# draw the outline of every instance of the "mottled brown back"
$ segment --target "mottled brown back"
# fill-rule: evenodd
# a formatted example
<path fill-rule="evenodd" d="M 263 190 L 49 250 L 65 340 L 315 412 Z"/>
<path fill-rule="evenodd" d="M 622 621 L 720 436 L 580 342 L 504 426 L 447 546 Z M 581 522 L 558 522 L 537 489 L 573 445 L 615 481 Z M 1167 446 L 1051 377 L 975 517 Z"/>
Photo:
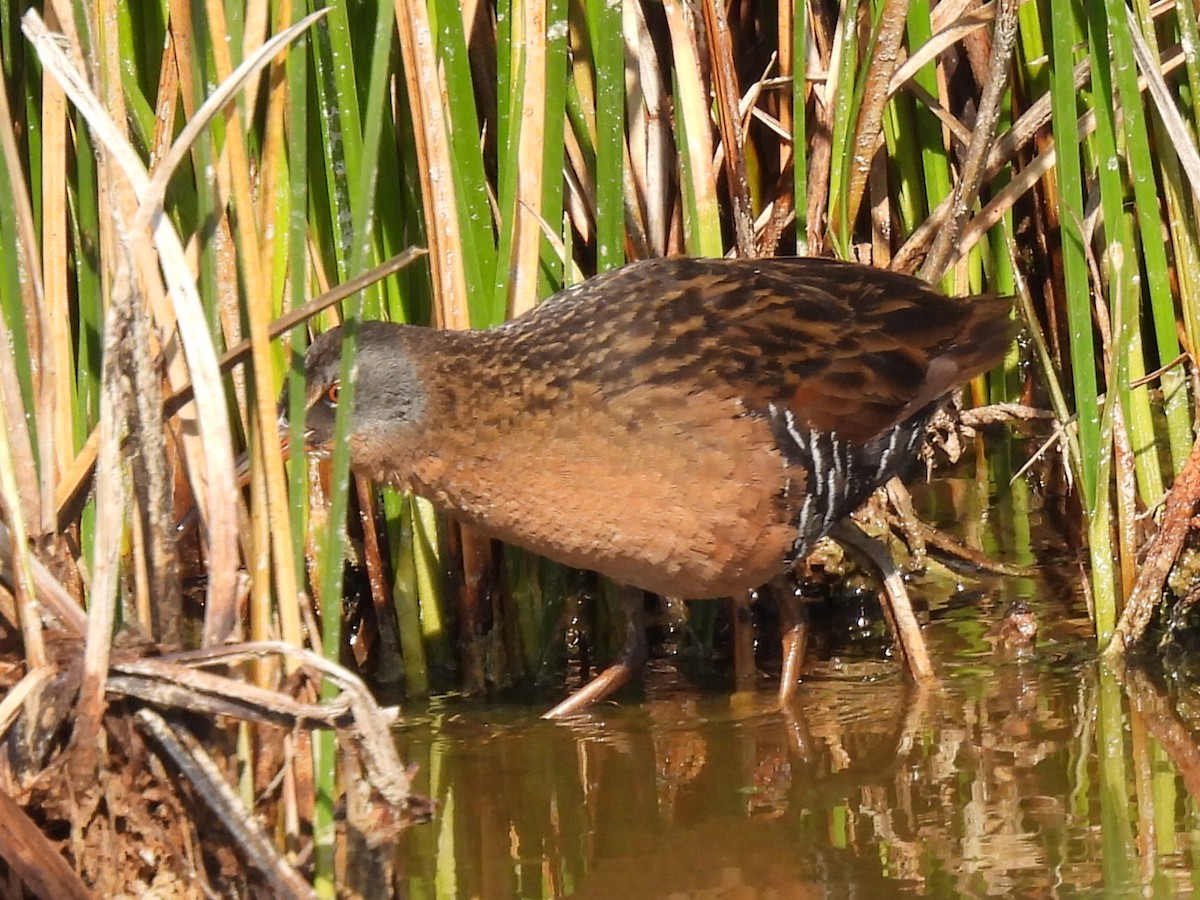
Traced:
<path fill-rule="evenodd" d="M 762 412 L 771 404 L 784 405 L 805 425 L 855 441 L 867 441 L 967 380 L 999 364 L 1014 335 L 1010 299 L 993 296 L 950 298 L 908 276 L 827 259 L 708 260 L 687 258 L 646 260 L 584 282 L 493 333 L 497 346 L 514 350 L 512 364 L 551 376 L 538 380 L 549 403 L 573 380 L 599 384 L 608 398 L 658 385 L 692 385 L 698 393 L 719 381 L 736 387 L 751 411 Z"/>

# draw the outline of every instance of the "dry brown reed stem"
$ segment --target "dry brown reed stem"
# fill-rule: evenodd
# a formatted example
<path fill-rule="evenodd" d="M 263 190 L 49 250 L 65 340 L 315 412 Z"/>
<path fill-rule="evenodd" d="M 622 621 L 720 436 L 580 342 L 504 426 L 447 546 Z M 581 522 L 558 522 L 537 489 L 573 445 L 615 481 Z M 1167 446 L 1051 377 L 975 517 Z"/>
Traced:
<path fill-rule="evenodd" d="M 329 714 L 344 714 L 352 726 L 371 783 L 387 801 L 400 810 L 417 800 L 410 792 L 408 770 L 401 761 L 389 729 L 390 722 L 360 678 L 339 664 L 327 660 L 313 651 L 276 641 L 246 643 L 227 647 L 164 655 L 161 659 L 129 661 L 113 667 L 123 673 L 152 673 L 162 667 L 187 666 L 199 670 L 206 666 L 234 665 L 242 661 L 277 656 L 313 670 L 336 685 L 341 693 L 335 698 L 320 705 Z M 230 679 L 221 679 L 229 683 L 224 692 L 228 698 L 237 699 L 252 687 Z M 271 697 L 270 703 L 278 704 L 287 697 L 277 692 L 264 692 L 263 697 Z M 194 679 L 201 672 L 192 670 L 187 679 Z"/>
<path fill-rule="evenodd" d="M 161 206 L 166 181 L 153 182 L 123 133 L 90 89 L 86 79 L 32 11 L 23 18 L 23 28 L 45 67 L 60 83 L 108 151 L 102 159 L 108 169 L 110 221 L 120 223 L 116 231 L 120 243 L 107 251 L 117 267 L 106 329 L 98 459 L 96 560 L 92 575 L 83 680 L 80 690 L 72 770 L 79 776 L 95 770 L 117 594 L 117 566 L 125 504 L 121 456 L 122 431 L 131 407 L 122 364 L 134 343 L 131 324 L 144 300 L 138 287 L 159 284 L 159 264 L 170 286 L 172 323 L 177 322 L 193 379 L 199 388 L 196 395 L 203 452 L 193 443 L 192 475 L 201 479 L 196 485 L 207 528 L 210 574 L 203 640 L 217 644 L 231 632 L 236 620 L 237 536 L 237 492 L 230 431 L 213 347 L 206 339 L 204 316 L 180 242 Z M 197 130 L 220 106 L 213 97 L 191 125 Z M 264 65 L 270 56 L 265 52 L 238 69 L 243 81 L 249 68 Z M 273 47 L 280 50 L 300 29 L 292 28 Z M 224 86 L 224 103 L 241 81 Z M 148 230 L 153 230 L 158 258 L 146 239 Z M 159 518 L 152 510 L 144 510 L 153 521 Z"/>
<path fill-rule="evenodd" d="M 893 213 L 888 181 L 887 162 L 884 153 L 876 153 L 873 159 L 868 178 L 868 188 L 871 243 L 872 244 L 871 257 L 872 264 L 885 269 L 891 259 Z"/>
<path fill-rule="evenodd" d="M 716 175 L 713 164 L 714 156 L 711 131 L 707 128 L 697 126 L 708 121 L 709 104 L 702 87 L 704 83 L 701 56 L 692 6 L 679 0 L 664 0 L 663 6 L 670 33 L 674 68 L 677 74 L 678 107 L 675 120 L 689 123 L 686 132 L 686 152 L 691 175 L 691 189 L 698 209 L 710 209 L 716 206 Z"/>
<path fill-rule="evenodd" d="M 25 269 L 26 276 L 33 274 L 32 293 L 24 291 L 26 328 L 30 344 L 40 472 L 36 483 L 39 493 L 40 520 L 26 523 L 35 534 L 49 535 L 55 532 L 53 502 L 58 474 L 67 464 L 73 448 L 72 403 L 71 316 L 68 277 L 72 269 L 68 217 L 68 175 L 71 167 L 66 97 L 52 75 L 42 72 L 40 164 L 34 164 L 41 175 L 40 271 Z M 18 216 L 22 219 L 27 211 L 20 202 L 28 200 L 23 177 L 9 179 L 18 200 Z M 31 241 L 26 248 L 31 257 L 38 253 L 38 244 Z M 33 222 L 20 221 L 17 229 L 33 228 Z M 24 169 L 18 164 L 9 171 L 19 173 Z M 52 22 L 56 19 L 53 9 L 49 13 Z M 32 296 L 35 306 L 27 305 Z"/>
<path fill-rule="evenodd" d="M 12 797 L 0 789 L 0 854 L 19 881 L 40 897 L 52 897 L 58 900 L 91 900 L 94 895 L 55 847 L 49 841 L 38 826 Z"/>
<path fill-rule="evenodd" d="M 519 122 L 517 158 L 523 163 L 516 167 L 516 186 L 514 208 L 500 210 L 501 217 L 510 215 L 512 239 L 508 267 L 508 316 L 515 317 L 533 308 L 538 302 L 539 257 L 542 232 L 539 220 L 546 171 L 543 163 L 547 106 L 547 7 L 546 0 L 526 0 L 512 9 L 512 70 L 523 72 L 520 105 L 514 120 Z"/>
<path fill-rule="evenodd" d="M 463 263 L 463 245 L 453 177 L 453 162 L 442 94 L 438 88 L 441 78 L 426 4 L 420 0 L 395 0 L 395 13 L 412 123 L 429 248 L 434 304 L 434 324 L 442 328 L 469 328 L 466 278 Z"/>
<path fill-rule="evenodd" d="M 577 133 L 574 128 L 567 127 L 564 132 L 564 213 L 583 244 L 595 243 L 594 233 L 596 202 L 594 187 L 587 174 L 587 161 Z M 569 269 L 573 262 L 560 253 Z"/>
<path fill-rule="evenodd" d="M 937 282 L 952 262 L 964 252 L 958 240 L 963 224 L 975 204 L 984 175 L 985 162 L 994 143 L 995 130 L 1000 118 L 1003 95 L 1008 82 L 1008 71 L 1017 31 L 1017 0 L 999 0 L 999 10 L 996 16 L 988 74 L 980 100 L 977 117 L 960 177 L 955 184 L 947 223 L 940 229 L 920 270 L 920 276 L 931 282 Z"/>
<path fill-rule="evenodd" d="M 90 584 L 83 669 L 73 735 L 75 748 L 70 769 L 78 784 L 88 784 L 95 779 L 98 761 L 101 720 L 105 708 L 104 684 L 108 671 L 116 614 L 123 521 L 127 498 L 125 473 L 121 457 L 122 427 L 127 420 L 129 386 L 122 376 L 121 365 L 125 358 L 120 345 L 129 339 L 128 328 L 129 306 L 139 300 L 132 288 L 130 267 L 127 263 L 118 265 L 103 336 L 98 460 L 96 484 L 96 522 L 93 563 Z"/>
<path fill-rule="evenodd" d="M 671 149 L 674 140 L 667 111 L 670 102 L 664 90 L 664 81 L 641 3 L 624 4 L 624 28 L 626 45 L 636 51 L 636 66 L 627 71 L 627 79 L 632 82 L 627 89 L 631 111 L 627 127 L 627 165 L 625 179 L 625 196 L 636 200 L 627 200 L 627 227 L 633 247 L 633 258 L 668 255 L 673 197 L 670 174 L 677 161 Z"/>
<path fill-rule="evenodd" d="M 856 220 L 877 150 L 881 143 L 883 114 L 889 95 L 888 86 L 899 63 L 909 4 L 908 0 L 888 0 L 882 13 L 855 129 L 849 179 L 846 186 L 847 198 L 844 204 L 835 204 L 830 229 L 836 233 L 844 226 L 837 219 L 843 209 L 849 224 Z M 846 5 L 844 15 L 851 18 L 843 27 L 854 27 L 855 6 Z"/>
<path fill-rule="evenodd" d="M 43 297 L 38 306 L 39 326 L 40 386 L 38 392 L 37 422 L 51 424 L 38 428 L 39 458 L 45 462 L 39 486 L 42 519 L 35 526 L 43 534 L 53 533 L 56 524 L 53 505 L 57 474 L 69 466 L 73 448 L 71 323 L 68 274 L 71 270 L 67 219 L 68 201 L 67 179 L 68 155 L 66 97 L 51 76 L 43 77 L 42 107 L 42 203 L 41 260 L 43 271 Z"/>
<path fill-rule="evenodd" d="M 833 82 L 827 80 L 822 91 L 815 86 L 813 93 L 814 99 L 809 153 L 808 192 L 806 207 L 807 233 L 801 237 L 808 253 L 819 253 L 823 247 L 823 237 L 826 233 L 824 215 L 828 202 L 829 181 L 832 161 Z M 820 29 L 821 19 L 814 18 L 812 33 L 830 77 L 834 77 L 833 60 L 826 48 L 836 44 L 837 36 L 827 34 Z M 802 62 L 802 74 L 807 71 Z"/>
<path fill-rule="evenodd" d="M 1158 533 L 1150 540 L 1138 573 L 1136 583 L 1122 612 L 1104 655 L 1108 659 L 1121 656 L 1142 639 L 1155 609 L 1163 594 L 1165 581 L 1187 537 L 1196 505 L 1200 500 L 1200 439 L 1196 440 L 1188 457 L 1167 494 Z"/>
<path fill-rule="evenodd" d="M 788 137 L 778 143 L 778 165 L 780 173 L 785 173 L 795 165 L 795 149 L 791 137 L 794 127 L 793 98 L 799 97 L 802 104 L 806 98 L 804 78 L 806 71 L 806 60 L 803 48 L 799 59 L 794 58 L 797 16 L 806 17 L 798 24 L 805 29 L 808 16 L 806 0 L 778 3 L 776 27 L 778 35 L 778 73 L 792 91 L 792 97 L 785 99 L 780 95 L 776 105 L 772 107 L 781 132 Z"/>
<path fill-rule="evenodd" d="M 381 684 L 395 683 L 401 676 L 403 667 L 400 656 L 398 624 L 390 584 L 385 576 L 387 569 L 379 530 L 376 526 L 379 500 L 373 487 L 366 480 L 356 478 L 354 481 L 363 536 L 362 550 L 375 617 L 375 624 L 372 634 L 379 647 L 377 652 L 366 646 L 361 647 L 362 654 L 373 653 L 380 663 L 374 673 L 374 682 Z M 358 645 L 361 641 L 355 644 L 355 651 L 360 649 Z M 359 658 L 360 665 L 366 660 Z"/>
<path fill-rule="evenodd" d="M 232 625 L 238 560 L 235 508 L 238 494 L 233 462 L 231 433 L 215 354 L 207 335 L 205 315 L 179 238 L 162 210 L 160 199 L 151 194 L 152 183 L 138 157 L 40 19 L 32 12 L 25 15 L 22 26 L 47 70 L 53 72 L 108 152 L 106 158 L 121 175 L 111 182 L 127 185 L 138 197 L 142 207 L 124 231 L 129 258 L 137 261 L 143 283 L 154 303 L 153 285 L 160 284 L 159 263 L 169 285 L 170 316 L 180 324 L 177 332 L 197 387 L 196 410 L 202 449 L 196 441 L 189 446 L 189 467 L 207 531 L 209 558 L 211 565 L 207 607 L 211 614 L 205 628 L 208 639 Z M 143 236 L 146 224 L 153 229 L 157 260 Z M 164 306 L 155 304 L 155 318 L 163 327 Z"/>
<path fill-rule="evenodd" d="M 932 62 L 943 52 L 985 26 L 994 19 L 995 3 L 988 3 L 981 7 L 964 14 L 939 30 L 896 68 L 888 87 L 889 98 L 901 90 L 916 87 L 914 79 L 918 71 L 927 64 Z"/>
<path fill-rule="evenodd" d="M 128 456 L 136 505 L 132 507 L 134 536 L 142 546 L 135 554 L 135 564 L 139 571 L 136 580 L 143 629 L 165 646 L 178 646 L 183 638 L 183 600 L 176 555 L 171 474 L 162 412 L 162 373 L 142 349 L 153 345 L 151 324 L 144 304 L 138 299 L 129 306 L 128 332 L 122 342 L 117 359 L 131 390 L 126 413 L 132 445 L 138 450 Z"/>
<path fill-rule="evenodd" d="M 1174 700 L 1154 685 L 1150 678 L 1137 668 L 1127 668 L 1118 661 L 1114 667 L 1114 672 L 1127 694 L 1132 710 L 1141 717 L 1146 729 L 1164 750 L 1172 765 L 1182 779 L 1188 794 L 1192 797 L 1200 796 L 1200 746 L 1196 741 L 1194 729 L 1181 719 Z"/>
<path fill-rule="evenodd" d="M 724 3 L 717 0 L 703 0 L 702 10 L 708 44 L 718 118 L 718 126 L 724 150 L 724 158 L 731 205 L 731 214 L 738 255 L 744 257 L 758 256 L 744 149 L 744 129 L 739 111 L 741 94 L 735 66 L 732 41 Z"/>

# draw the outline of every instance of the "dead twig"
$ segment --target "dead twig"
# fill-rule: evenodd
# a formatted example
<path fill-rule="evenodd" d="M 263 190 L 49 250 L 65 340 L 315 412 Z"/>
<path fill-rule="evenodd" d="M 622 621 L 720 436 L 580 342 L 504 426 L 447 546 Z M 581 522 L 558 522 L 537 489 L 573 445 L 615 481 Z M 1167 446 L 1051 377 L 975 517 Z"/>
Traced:
<path fill-rule="evenodd" d="M 1168 493 L 1159 531 L 1151 540 L 1138 573 L 1136 583 L 1103 655 L 1108 659 L 1118 658 L 1141 640 L 1163 592 L 1165 580 L 1181 549 L 1190 527 L 1193 514 L 1200 497 L 1200 439 L 1198 439 Z"/>
<path fill-rule="evenodd" d="M 39 827 L 8 794 L 0 789 L 0 853 L 12 873 L 37 896 L 61 898 L 68 900 L 91 898 L 95 896 L 57 850 L 44 835 Z"/>

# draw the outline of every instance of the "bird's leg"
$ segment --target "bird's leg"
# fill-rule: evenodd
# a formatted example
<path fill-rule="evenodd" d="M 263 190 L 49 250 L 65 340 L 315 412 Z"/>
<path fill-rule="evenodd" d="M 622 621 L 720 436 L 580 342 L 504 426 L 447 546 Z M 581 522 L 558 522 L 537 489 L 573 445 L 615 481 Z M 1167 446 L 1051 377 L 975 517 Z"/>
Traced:
<path fill-rule="evenodd" d="M 625 639 L 617 659 L 594 679 L 545 713 L 541 718 L 554 719 L 574 714 L 597 702 L 608 698 L 630 681 L 634 674 L 644 666 L 648 656 L 643 609 L 644 598 L 642 590 L 625 585 L 619 585 L 619 594 L 625 617 Z"/>
<path fill-rule="evenodd" d="M 830 536 L 875 569 L 881 578 L 885 596 L 884 609 L 892 629 L 898 640 L 913 678 L 919 683 L 933 681 L 935 676 L 925 643 L 905 586 L 893 560 L 880 542 L 867 535 L 851 519 L 844 519 L 830 532 Z"/>
<path fill-rule="evenodd" d="M 733 597 L 733 620 L 732 625 L 733 637 L 735 689 L 740 691 L 753 689 L 757 674 L 754 649 L 754 632 L 751 606 L 755 592 L 747 591 Z"/>
<path fill-rule="evenodd" d="M 782 658 L 778 698 L 781 707 L 786 707 L 794 697 L 806 653 L 809 629 L 807 609 L 799 597 L 790 577 L 784 574 L 772 580 L 770 589 L 779 605 L 782 647 Z"/>

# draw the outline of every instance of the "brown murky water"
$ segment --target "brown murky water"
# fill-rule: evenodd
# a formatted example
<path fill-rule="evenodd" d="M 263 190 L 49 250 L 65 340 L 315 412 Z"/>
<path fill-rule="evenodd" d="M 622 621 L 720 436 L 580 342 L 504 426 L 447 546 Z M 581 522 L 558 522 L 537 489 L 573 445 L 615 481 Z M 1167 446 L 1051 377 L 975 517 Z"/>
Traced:
<path fill-rule="evenodd" d="M 403 757 L 422 766 L 417 786 L 441 805 L 434 823 L 407 832 L 399 849 L 403 885 L 411 897 L 765 898 L 933 896 L 1169 896 L 1189 893 L 1200 880 L 1193 847 L 1200 823 L 1193 792 L 1200 787 L 1194 729 L 1175 701 L 1188 699 L 1186 689 L 1168 689 L 1137 673 L 1114 673 L 1096 664 L 1076 569 L 1044 566 L 1032 577 L 992 577 L 923 591 L 931 613 L 926 635 L 941 678 L 937 688 L 918 692 L 887 658 L 824 658 L 810 668 L 794 707 L 780 711 L 767 684 L 756 694 L 695 689 L 666 661 L 652 664 L 643 693 L 567 723 L 542 722 L 539 707 L 443 700 L 407 714 L 399 735 Z M 938 505 L 939 492 L 962 495 L 963 483 L 942 482 L 922 502 L 1001 557 L 1044 556 L 1035 538 L 1014 542 L 1004 507 L 988 521 L 959 502 Z M 997 647 L 992 628 L 1008 601 L 1026 600 L 1042 625 L 1033 655 L 1016 657 Z"/>

